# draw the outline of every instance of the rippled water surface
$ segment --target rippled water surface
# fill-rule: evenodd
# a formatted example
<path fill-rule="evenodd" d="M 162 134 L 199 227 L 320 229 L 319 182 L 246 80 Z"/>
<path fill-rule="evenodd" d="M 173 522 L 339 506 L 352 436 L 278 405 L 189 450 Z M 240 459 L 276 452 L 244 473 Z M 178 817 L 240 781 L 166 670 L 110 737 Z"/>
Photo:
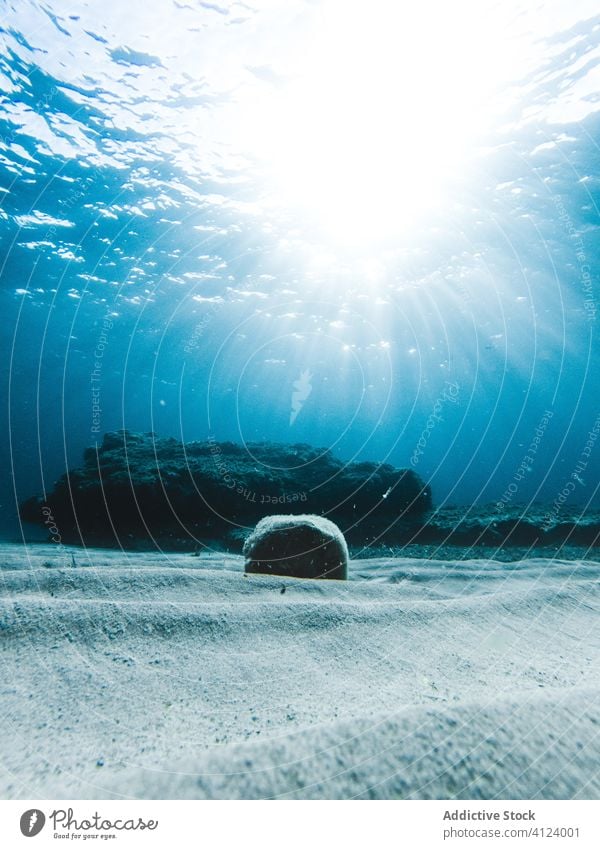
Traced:
<path fill-rule="evenodd" d="M 19 498 L 43 490 L 105 432 L 123 427 L 189 439 L 300 442 L 331 448 L 343 459 L 363 458 L 414 467 L 432 485 L 436 504 L 535 499 L 552 502 L 570 481 L 568 504 L 595 505 L 600 469 L 598 356 L 600 15 L 594 2 L 426 4 L 320 2 L 316 0 L 37 2 L 18 1 L 0 4 L 0 209 L 3 390 L 10 403 L 5 423 L 2 527 L 16 527 L 12 470 Z"/>

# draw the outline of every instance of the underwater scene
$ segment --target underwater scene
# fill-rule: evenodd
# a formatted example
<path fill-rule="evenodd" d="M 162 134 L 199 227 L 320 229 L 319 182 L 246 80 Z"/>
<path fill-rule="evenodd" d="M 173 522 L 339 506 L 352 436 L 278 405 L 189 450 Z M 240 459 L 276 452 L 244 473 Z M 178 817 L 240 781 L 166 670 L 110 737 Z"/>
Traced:
<path fill-rule="evenodd" d="M 34 494 L 47 499 L 55 481 L 112 432 L 123 430 L 186 442 L 230 442 L 242 447 L 239 470 L 220 468 L 209 452 L 206 472 L 216 485 L 204 508 L 216 521 L 237 487 L 240 513 L 224 517 L 237 528 L 283 495 L 306 513 L 324 509 L 308 480 L 280 481 L 280 470 L 307 469 L 326 490 L 328 451 L 344 465 L 362 461 L 412 470 L 429 489 L 435 508 L 490 506 L 492 519 L 529 515 L 541 532 L 599 507 L 597 333 L 599 120 L 597 79 L 600 19 L 593 4 L 544 4 L 544 11 L 466 3 L 462 15 L 442 7 L 434 24 L 425 9 L 401 12 L 389 4 L 295 3 L 149 4 L 119 8 L 21 2 L 4 4 L 2 19 L 2 256 L 3 375 L 10 408 L 2 523 L 8 538 L 20 535 L 16 504 Z M 186 498 L 197 489 L 184 454 L 166 476 L 153 473 L 159 490 Z M 368 508 L 386 507 L 387 478 L 376 482 L 369 467 L 356 477 L 357 498 L 372 485 Z M 267 444 L 318 448 L 312 459 L 271 457 Z M 181 539 L 204 536 L 183 521 Z M 427 27 L 427 52 L 414 40 Z M 388 517 L 402 517 L 402 498 Z M 166 510 L 177 525 L 178 507 Z"/>
<path fill-rule="evenodd" d="M 3 798 L 598 798 L 600 752 L 589 742 L 600 704 L 597 627 L 600 526 L 600 9 L 592 0 L 430 3 L 324 0 L 0 0 L 0 294 L 3 419 L 0 530 L 2 627 L 9 648 L 3 700 L 15 737 L 5 743 Z M 509 716 L 512 724 L 490 749 L 476 748 Z M 559 742 L 550 748 L 536 720 L 541 710 Z M 464 759 L 439 748 L 450 734 Z M 568 754 L 585 740 L 578 766 Z M 60 746 L 43 735 L 59 728 Z"/>

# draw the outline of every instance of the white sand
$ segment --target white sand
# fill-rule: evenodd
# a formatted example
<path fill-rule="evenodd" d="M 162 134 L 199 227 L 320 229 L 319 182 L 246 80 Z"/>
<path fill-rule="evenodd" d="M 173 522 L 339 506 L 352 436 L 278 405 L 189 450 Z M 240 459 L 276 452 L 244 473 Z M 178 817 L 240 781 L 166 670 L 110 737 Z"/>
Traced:
<path fill-rule="evenodd" d="M 600 798 L 600 563 L 533 560 L 517 563 L 374 560 L 351 563 L 349 582 L 311 581 L 243 575 L 242 557 L 139 554 L 3 545 L 0 549 L 2 587 L 0 613 L 2 739 L 0 762 L 0 795 L 4 798 L 94 798 L 120 796 L 143 798 L 371 797 L 450 798 Z"/>

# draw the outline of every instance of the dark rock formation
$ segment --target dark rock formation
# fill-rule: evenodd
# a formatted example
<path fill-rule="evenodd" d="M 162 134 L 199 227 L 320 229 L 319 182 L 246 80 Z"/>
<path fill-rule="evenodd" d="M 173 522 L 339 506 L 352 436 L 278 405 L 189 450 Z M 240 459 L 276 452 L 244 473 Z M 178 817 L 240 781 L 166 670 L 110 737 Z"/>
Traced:
<path fill-rule="evenodd" d="M 273 515 L 262 519 L 244 543 L 243 552 L 246 559 L 245 568 L 246 573 L 260 573 L 300 578 L 345 580 L 347 576 L 348 560 L 348 549 L 342 533 L 334 523 L 320 516 L 308 515 Z"/>
<path fill-rule="evenodd" d="M 64 542 L 109 546 L 192 549 L 201 541 L 226 541 L 230 548 L 240 551 L 248 528 L 265 516 L 276 512 L 321 514 L 335 521 L 361 545 L 399 520 L 422 517 L 431 507 L 431 492 L 413 471 L 367 462 L 345 464 L 328 452 L 303 444 L 291 445 L 260 443 L 242 445 L 209 441 L 184 444 L 175 439 L 120 431 L 106 434 L 100 447 L 85 450 L 83 466 L 61 477 L 45 501 L 33 497 L 21 505 L 22 520 L 48 526 L 49 518 Z"/>
<path fill-rule="evenodd" d="M 361 549 L 382 550 L 391 546 L 397 551 L 427 548 L 427 556 L 452 556 L 452 550 L 485 551 L 490 557 L 496 551 L 547 548 L 554 553 L 568 547 L 592 548 L 600 545 L 600 513 L 561 506 L 560 511 L 543 504 L 505 505 L 500 513 L 494 504 L 475 507 L 447 507 L 431 512 L 431 493 L 414 472 L 366 462 L 344 464 L 329 452 L 304 445 L 219 443 L 212 441 L 183 444 L 177 440 L 123 431 L 107 434 L 100 448 L 86 449 L 83 466 L 61 477 L 45 502 L 33 497 L 21 505 L 21 519 L 46 527 L 53 539 L 69 543 L 136 548 L 160 548 L 192 551 L 203 543 L 240 552 L 250 529 L 263 517 L 276 513 L 323 515 L 338 524 L 353 552 L 362 554 Z"/>
<path fill-rule="evenodd" d="M 575 548 L 584 549 L 577 552 L 572 551 L 573 556 L 584 557 L 589 549 L 600 546 L 600 515 L 598 511 L 583 511 L 575 506 L 555 516 L 542 502 L 525 505 L 513 505 L 499 513 L 495 504 L 472 507 L 465 506 L 440 508 L 424 517 L 406 517 L 386 528 L 373 527 L 369 540 L 369 546 L 401 546 L 409 557 L 420 547 L 428 547 L 426 555 L 440 558 L 457 556 L 456 550 L 469 550 L 472 557 L 478 557 L 484 549 L 486 556 L 496 558 L 496 552 L 518 549 L 523 557 L 534 556 L 533 550 L 550 548 L 552 555 Z M 537 556 L 550 556 L 548 551 Z"/>

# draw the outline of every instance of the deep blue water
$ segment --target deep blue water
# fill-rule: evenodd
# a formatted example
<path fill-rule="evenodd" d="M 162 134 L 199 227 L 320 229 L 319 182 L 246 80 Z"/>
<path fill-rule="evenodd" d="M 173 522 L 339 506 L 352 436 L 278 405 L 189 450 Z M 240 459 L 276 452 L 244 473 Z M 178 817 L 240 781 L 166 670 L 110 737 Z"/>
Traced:
<path fill-rule="evenodd" d="M 550 504 L 571 480 L 567 504 L 598 506 L 600 455 L 594 428 L 600 429 L 598 357 L 600 130 L 600 17 L 589 2 L 529 4 L 428 4 L 426 16 L 395 3 L 354 4 L 292 0 L 249 2 L 20 2 L 1 2 L 0 201 L 3 426 L 2 529 L 13 536 L 17 530 L 15 500 L 44 490 L 106 431 L 124 427 L 185 439 L 302 442 L 331 448 L 343 459 L 361 458 L 414 467 L 432 486 L 436 504 L 538 499 Z"/>

